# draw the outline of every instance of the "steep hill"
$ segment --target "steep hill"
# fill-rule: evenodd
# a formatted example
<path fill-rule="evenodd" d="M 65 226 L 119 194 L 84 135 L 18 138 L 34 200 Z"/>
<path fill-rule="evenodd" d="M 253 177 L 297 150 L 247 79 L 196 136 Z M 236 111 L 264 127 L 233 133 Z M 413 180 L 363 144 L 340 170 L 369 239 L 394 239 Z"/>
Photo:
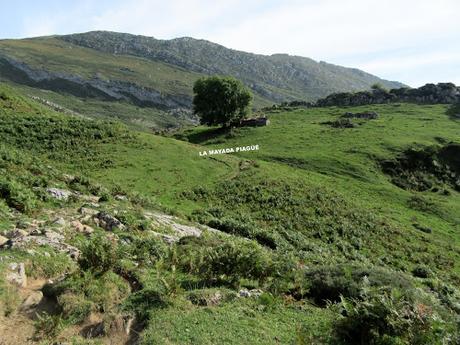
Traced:
<path fill-rule="evenodd" d="M 243 80 L 255 93 L 255 106 L 260 107 L 284 101 L 299 100 L 311 101 L 334 92 L 352 91 L 369 89 L 376 81 L 387 87 L 401 87 L 400 83 L 386 81 L 359 70 L 337 66 L 301 57 L 280 54 L 269 56 L 259 55 L 232 50 L 211 42 L 189 38 L 181 38 L 170 40 L 158 40 L 148 37 L 109 32 L 88 32 L 90 33 L 19 40 L 0 40 L 0 79 L 20 84 L 29 94 L 39 97 L 88 116 L 117 117 L 140 128 L 158 128 L 196 122 L 190 113 L 193 82 L 201 76 L 215 74 L 232 75 Z M 62 94 L 70 96 L 63 99 Z"/>

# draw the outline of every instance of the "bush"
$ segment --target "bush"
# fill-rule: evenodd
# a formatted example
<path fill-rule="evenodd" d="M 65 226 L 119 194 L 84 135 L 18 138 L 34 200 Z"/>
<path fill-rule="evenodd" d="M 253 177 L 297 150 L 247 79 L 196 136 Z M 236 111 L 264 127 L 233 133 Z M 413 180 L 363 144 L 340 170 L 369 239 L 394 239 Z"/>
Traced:
<path fill-rule="evenodd" d="M 96 233 L 87 241 L 83 245 L 81 249 L 81 255 L 78 263 L 83 270 L 89 270 L 95 273 L 101 274 L 110 270 L 115 267 L 119 258 L 119 253 L 117 244 L 109 239 L 102 233 Z"/>
<path fill-rule="evenodd" d="M 20 184 L 15 181 L 9 180 L 3 177 L 0 177 L 0 198 L 4 199 L 8 206 L 17 210 L 21 212 L 28 213 L 37 207 L 37 201 L 35 196 L 30 190 L 30 189 Z"/>
<path fill-rule="evenodd" d="M 135 238 L 129 247 L 130 252 L 136 261 L 142 263 L 147 264 L 151 264 L 158 260 L 167 256 L 168 252 L 168 248 L 166 244 L 159 238 L 150 237 L 148 238 Z"/>
<path fill-rule="evenodd" d="M 124 303 L 123 309 L 132 312 L 134 312 L 136 316 L 140 321 L 144 321 L 148 320 L 150 312 L 155 309 L 160 308 L 164 308 L 169 304 L 169 300 L 167 292 L 165 287 L 159 288 L 146 288 L 136 292 L 130 295 Z"/>
<path fill-rule="evenodd" d="M 268 251 L 253 241 L 243 240 L 228 240 L 224 241 L 214 240 L 200 246 L 196 246 L 193 242 L 188 245 L 182 247 L 178 246 L 178 253 L 179 267 L 187 271 L 198 274 L 208 280 L 215 280 L 224 279 L 233 285 L 237 285 L 242 278 L 259 280 L 263 281 L 273 273 L 273 264 L 272 257 Z"/>
<path fill-rule="evenodd" d="M 350 299 L 342 298 L 340 306 L 344 316 L 338 320 L 334 326 L 334 330 L 338 344 L 357 345 L 365 344 L 374 345 L 411 345 L 442 344 L 446 343 L 442 340 L 443 332 L 440 326 L 439 317 L 435 312 L 432 307 L 421 301 L 416 300 L 410 292 L 403 292 L 397 289 L 380 289 L 376 290 L 367 290 L 360 299 Z"/>
<path fill-rule="evenodd" d="M 365 267 L 355 266 L 340 265 L 336 266 L 324 266 L 309 270 L 305 274 L 307 295 L 315 300 L 315 302 L 321 305 L 325 305 L 329 301 L 336 302 L 340 301 L 341 297 L 352 298 L 359 298 L 361 292 L 365 282 L 368 282 L 370 286 L 387 286 L 406 289 L 412 287 L 411 281 L 402 274 L 387 269 L 375 267 Z"/>
<path fill-rule="evenodd" d="M 94 308 L 94 306 L 92 302 L 86 299 L 84 295 L 80 294 L 68 293 L 64 293 L 58 297 L 58 303 L 62 309 L 62 316 L 68 321 L 72 324 L 78 324 L 83 322 L 89 315 Z"/>

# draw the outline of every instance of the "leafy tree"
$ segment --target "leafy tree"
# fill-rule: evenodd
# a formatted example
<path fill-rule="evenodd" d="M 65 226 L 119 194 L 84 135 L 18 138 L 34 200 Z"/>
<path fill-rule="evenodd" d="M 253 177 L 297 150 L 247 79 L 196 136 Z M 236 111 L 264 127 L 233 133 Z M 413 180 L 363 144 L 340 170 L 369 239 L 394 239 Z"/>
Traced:
<path fill-rule="evenodd" d="M 193 88 L 195 94 L 193 102 L 194 113 L 198 115 L 201 119 L 201 123 L 207 125 L 215 125 L 220 124 L 224 127 L 228 127 L 246 117 L 250 111 L 250 107 L 253 96 L 249 89 L 244 86 L 242 82 L 232 77 L 222 77 L 212 76 L 214 77 L 202 78 L 196 81 Z"/>

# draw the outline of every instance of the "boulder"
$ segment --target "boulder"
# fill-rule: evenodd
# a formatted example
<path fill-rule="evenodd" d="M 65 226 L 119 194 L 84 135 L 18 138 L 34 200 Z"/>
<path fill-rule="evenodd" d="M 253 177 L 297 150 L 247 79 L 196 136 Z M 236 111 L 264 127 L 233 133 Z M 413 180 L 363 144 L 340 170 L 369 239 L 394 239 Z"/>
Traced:
<path fill-rule="evenodd" d="M 5 237 L 0 235 L 0 247 L 7 243 L 9 240 L 9 239 Z"/>
<path fill-rule="evenodd" d="M 11 239 L 23 237 L 28 235 L 30 234 L 26 231 L 21 229 L 15 229 L 11 231 L 7 234 L 7 236 L 10 240 Z"/>
<path fill-rule="evenodd" d="M 76 220 L 75 220 L 70 223 L 73 228 L 78 232 L 85 234 L 90 234 L 95 231 L 94 230 L 93 228 L 87 225 L 82 224 L 80 221 Z"/>
<path fill-rule="evenodd" d="M 79 209 L 79 213 L 85 216 L 89 215 L 92 216 L 93 216 L 99 213 L 99 211 L 91 208 L 86 207 L 82 207 Z"/>
<path fill-rule="evenodd" d="M 9 271 L 6 276 L 6 280 L 9 282 L 21 287 L 25 288 L 27 285 L 27 279 L 25 271 L 25 267 L 24 263 L 11 263 L 8 267 Z"/>
<path fill-rule="evenodd" d="M 39 305 L 43 298 L 43 293 L 40 291 L 33 291 L 24 301 L 21 305 L 20 309 L 23 311 L 27 311 Z"/>
<path fill-rule="evenodd" d="M 55 219 L 53 223 L 54 224 L 58 226 L 61 226 L 62 227 L 66 225 L 66 223 L 64 219 L 65 218 L 60 217 L 56 219 Z"/>
<path fill-rule="evenodd" d="M 64 200 L 62 201 L 68 200 L 69 197 L 74 194 L 71 191 L 57 188 L 49 188 L 46 190 L 50 195 L 50 196 L 58 200 Z"/>
<path fill-rule="evenodd" d="M 95 221 L 97 225 L 108 231 L 113 231 L 114 229 L 125 230 L 126 226 L 123 224 L 118 219 L 111 215 L 105 212 L 98 212 L 94 217 L 94 221 Z"/>

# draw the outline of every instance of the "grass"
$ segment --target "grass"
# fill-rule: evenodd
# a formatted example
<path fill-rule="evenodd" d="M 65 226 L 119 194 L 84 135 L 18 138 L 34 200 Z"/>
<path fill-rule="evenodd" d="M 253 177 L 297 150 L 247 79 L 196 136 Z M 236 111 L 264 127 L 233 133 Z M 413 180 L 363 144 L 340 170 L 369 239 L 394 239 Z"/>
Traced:
<path fill-rule="evenodd" d="M 143 336 L 142 344 L 239 344 L 247 343 L 256 344 L 301 344 L 302 328 L 306 328 L 317 335 L 321 332 L 322 323 L 328 324 L 333 315 L 327 311 L 300 304 L 285 305 L 279 302 L 268 310 L 256 300 L 239 299 L 231 303 L 226 303 L 217 307 L 181 306 L 158 311 L 152 318 L 149 326 Z"/>
<path fill-rule="evenodd" d="M 21 90 L 0 85 L 0 131 L 1 135 L 0 168 L 3 177 L 0 210 L 0 229 L 12 228 L 17 220 L 42 217 L 48 209 L 79 209 L 81 201 L 57 202 L 46 197 L 45 188 L 52 186 L 103 196 L 102 209 L 119 214 L 130 230 L 114 232 L 123 241 L 103 246 L 97 236 L 87 239 L 80 235 L 70 235 L 69 241 L 83 250 L 86 259 L 77 267 L 56 256 L 36 261 L 34 270 L 41 276 L 50 277 L 71 271 L 70 275 L 56 286 L 55 296 L 67 309 L 60 317 L 82 322 L 90 310 L 135 313 L 144 323 L 143 342 L 169 344 L 221 342 L 225 344 L 250 343 L 334 343 L 332 330 L 341 314 L 324 300 L 322 285 L 346 298 L 359 298 L 369 283 L 381 288 L 399 288 L 400 275 L 409 281 L 406 290 L 420 289 L 429 295 L 447 325 L 453 325 L 450 315 L 455 315 L 460 294 L 455 287 L 460 283 L 459 218 L 460 193 L 445 184 L 438 192 L 400 189 L 383 173 L 379 163 L 382 159 L 393 159 L 409 147 L 422 147 L 460 141 L 460 123 L 446 115 L 446 106 L 382 105 L 344 109 L 332 107 L 268 113 L 271 123 L 269 127 L 237 129 L 232 134 L 198 126 L 175 135 L 185 141 L 133 131 L 119 124 L 57 113 L 21 94 Z M 146 223 L 142 213 L 149 207 L 161 208 L 182 218 L 212 225 L 228 234 L 209 234 L 198 239 L 186 238 L 166 249 L 147 235 L 154 225 Z M 225 290 L 237 294 L 240 287 L 263 289 L 270 298 L 233 298 L 211 306 L 198 306 L 186 298 L 192 293 Z M 377 111 L 378 119 L 360 122 L 355 128 L 333 128 L 323 123 L 336 120 L 346 111 L 365 111 Z M 201 158 L 198 152 L 211 148 L 244 146 L 259 144 L 259 151 Z M 389 313 L 401 313 L 400 304 L 384 299 L 384 306 Z M 344 301 L 342 307 L 368 308 L 359 301 Z M 29 260 L 28 254 L 15 251 L 12 260 Z M 136 291 L 128 291 L 127 278 L 137 280 Z M 381 296 L 368 298 L 378 310 Z M 114 195 L 128 195 L 127 201 L 115 201 Z M 49 319 L 43 326 L 60 324 L 58 319 Z M 77 175 L 69 182 L 63 174 Z M 343 291 L 355 291 L 349 297 Z M 56 265 L 47 262 L 56 258 Z M 96 233 L 105 236 L 100 228 Z"/>

